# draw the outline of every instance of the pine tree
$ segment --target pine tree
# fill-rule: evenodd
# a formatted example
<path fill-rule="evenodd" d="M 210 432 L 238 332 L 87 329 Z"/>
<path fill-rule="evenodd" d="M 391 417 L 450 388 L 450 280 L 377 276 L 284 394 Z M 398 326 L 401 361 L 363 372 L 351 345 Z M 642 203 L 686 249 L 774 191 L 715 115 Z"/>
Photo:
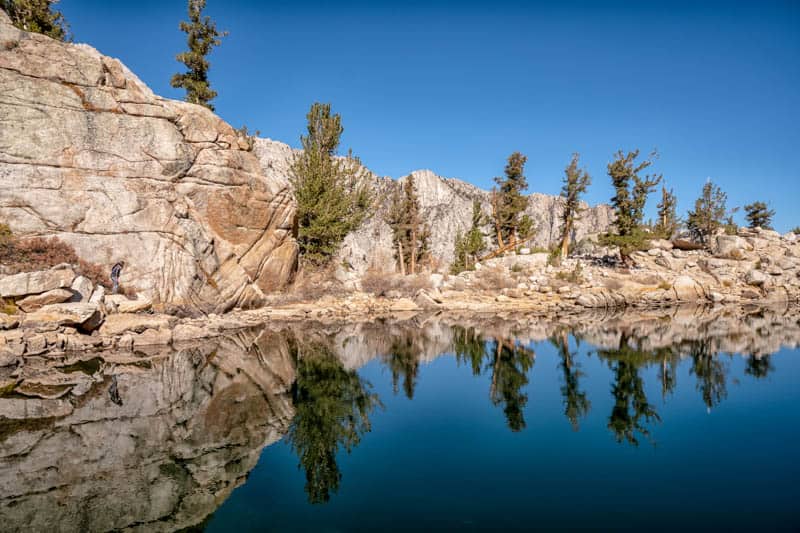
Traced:
<path fill-rule="evenodd" d="M 521 220 L 519 216 L 528 205 L 528 198 L 522 194 L 528 185 L 524 173 L 524 166 L 528 158 L 519 152 L 514 152 L 509 157 L 506 164 L 504 177 L 496 177 L 497 188 L 492 190 L 492 208 L 498 247 L 503 247 L 519 237 L 519 232 Z"/>
<path fill-rule="evenodd" d="M 771 230 L 772 229 L 772 219 L 775 215 L 775 211 L 769 209 L 766 203 L 759 201 L 757 201 L 745 206 L 746 218 L 751 229 L 758 227 Z"/>
<path fill-rule="evenodd" d="M 469 270 L 473 269 L 478 257 L 485 248 L 484 236 L 480 229 L 484 219 L 482 208 L 479 200 L 475 199 L 473 202 L 473 209 L 471 225 L 470 229 L 464 234 L 458 233 L 455 240 L 455 256 L 453 264 L 451 266 L 451 273 L 457 274 L 465 270 Z"/>
<path fill-rule="evenodd" d="M 213 111 L 215 107 L 209 102 L 217 96 L 217 92 L 211 89 L 208 77 L 210 64 L 207 58 L 213 47 L 221 44 L 220 37 L 226 36 L 228 32 L 218 32 L 215 23 L 207 16 L 203 17 L 202 12 L 206 4 L 206 0 L 189 0 L 188 5 L 189 21 L 181 21 L 179 26 L 181 30 L 187 34 L 188 51 L 177 54 L 176 59 L 188 68 L 188 72 L 174 74 L 171 80 L 171 86 L 175 88 L 184 88 L 186 92 L 186 101 L 204 106 Z"/>
<path fill-rule="evenodd" d="M 635 162 L 639 154 L 638 149 L 626 154 L 622 151 L 618 151 L 613 162 L 608 165 L 608 172 L 615 190 L 615 195 L 611 200 L 617 218 L 616 223 L 619 236 L 631 236 L 641 228 L 646 201 L 649 194 L 662 179 L 662 175 L 646 175 L 643 179 L 640 175 L 641 172 L 652 165 L 652 159 L 647 159 L 639 163 Z"/>
<path fill-rule="evenodd" d="M 677 216 L 677 199 L 672 189 L 668 190 L 662 185 L 662 201 L 657 205 L 658 209 L 658 221 L 655 226 L 655 233 L 666 239 L 671 238 L 673 234 L 677 231 L 679 224 Z"/>
<path fill-rule="evenodd" d="M 616 215 L 616 222 L 617 234 L 605 234 L 601 240 L 602 244 L 619 247 L 621 258 L 627 262 L 630 253 L 643 247 L 647 240 L 647 236 L 642 226 L 644 211 L 648 195 L 662 179 L 661 175 L 646 175 L 641 178 L 640 173 L 652 165 L 652 159 L 656 154 L 652 153 L 650 158 L 638 163 L 639 150 L 635 150 L 626 154 L 621 150 L 615 155 L 615 159 L 608 167 L 608 172 L 615 190 L 615 196 L 610 199 Z"/>
<path fill-rule="evenodd" d="M 409 175 L 405 179 L 400 190 L 395 190 L 389 212 L 388 223 L 392 227 L 398 262 L 402 274 L 416 274 L 418 270 L 418 265 L 427 259 L 427 248 L 429 236 L 429 231 L 422 219 L 419 201 L 414 186 L 414 180 L 413 175 Z"/>
<path fill-rule="evenodd" d="M 71 40 L 69 33 L 69 27 L 62 14 L 54 9 L 54 5 L 60 0 L 0 0 L 0 6 L 9 16 L 14 26 L 26 31 L 40 33 L 61 41 Z"/>
<path fill-rule="evenodd" d="M 561 194 L 564 199 L 564 209 L 562 215 L 561 254 L 562 259 L 567 257 L 575 222 L 580 219 L 580 215 L 583 210 L 580 203 L 580 197 L 586 190 L 591 182 L 591 178 L 587 172 L 578 168 L 579 154 L 575 153 L 572 157 L 570 164 L 566 167 L 565 172 L 564 183 Z"/>
<path fill-rule="evenodd" d="M 694 210 L 688 212 L 687 219 L 687 228 L 694 238 L 698 240 L 703 244 L 708 244 L 708 239 L 723 225 L 726 214 L 726 206 L 727 196 L 719 187 L 715 185 L 709 180 L 704 184 L 701 196 L 696 200 Z"/>
<path fill-rule="evenodd" d="M 358 160 L 350 153 L 344 158 L 335 156 L 343 130 L 340 114 L 331 115 L 331 104 L 314 103 L 307 115 L 308 136 L 300 136 L 303 149 L 293 160 L 289 172 L 297 203 L 298 241 L 304 261 L 319 266 L 327 263 L 336 252 L 345 236 L 362 222 L 372 202 L 372 195 L 365 181 L 366 173 Z"/>

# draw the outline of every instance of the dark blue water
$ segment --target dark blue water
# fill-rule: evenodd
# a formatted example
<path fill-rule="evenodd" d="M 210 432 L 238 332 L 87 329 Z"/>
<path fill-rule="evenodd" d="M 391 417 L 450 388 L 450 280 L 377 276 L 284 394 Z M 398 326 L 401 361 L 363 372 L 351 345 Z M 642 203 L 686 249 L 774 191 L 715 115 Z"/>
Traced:
<path fill-rule="evenodd" d="M 715 352 L 701 341 L 656 351 L 636 350 L 636 342 L 623 340 L 615 350 L 601 349 L 561 334 L 552 341 L 524 344 L 505 338 L 500 351 L 492 337 L 473 338 L 427 362 L 417 360 L 413 347 L 397 348 L 394 356 L 380 355 L 349 375 L 346 386 L 331 385 L 348 373 L 311 363 L 304 374 L 301 361 L 293 395 L 298 412 L 287 437 L 266 449 L 245 484 L 234 491 L 205 524 L 207 531 L 362 531 L 454 529 L 477 530 L 587 528 L 653 530 L 797 530 L 800 525 L 800 452 L 800 350 L 783 349 L 761 358 Z"/>

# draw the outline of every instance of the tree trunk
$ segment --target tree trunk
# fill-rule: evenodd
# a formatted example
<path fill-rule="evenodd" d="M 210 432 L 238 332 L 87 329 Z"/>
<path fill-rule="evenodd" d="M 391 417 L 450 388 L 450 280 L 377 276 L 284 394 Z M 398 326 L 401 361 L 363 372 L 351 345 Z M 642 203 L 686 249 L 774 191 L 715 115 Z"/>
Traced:
<path fill-rule="evenodd" d="M 416 274 L 417 252 L 417 226 L 416 223 L 412 229 L 411 241 L 410 262 L 410 272 L 412 275 Z"/>
<path fill-rule="evenodd" d="M 561 258 L 566 259 L 568 255 L 571 238 L 572 226 L 571 222 L 565 223 L 564 234 L 562 239 L 561 248 Z"/>
<path fill-rule="evenodd" d="M 401 275 L 405 276 L 406 274 L 404 257 L 402 243 L 399 239 L 398 242 L 398 253 L 400 265 Z"/>

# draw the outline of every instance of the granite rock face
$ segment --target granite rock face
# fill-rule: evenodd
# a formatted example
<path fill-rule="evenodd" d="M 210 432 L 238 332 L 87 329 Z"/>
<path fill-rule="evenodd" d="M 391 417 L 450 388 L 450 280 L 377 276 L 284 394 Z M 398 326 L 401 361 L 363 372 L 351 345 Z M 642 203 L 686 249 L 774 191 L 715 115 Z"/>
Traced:
<path fill-rule="evenodd" d="M 446 270 L 454 257 L 454 241 L 456 233 L 468 231 L 471 223 L 473 199 L 479 199 L 485 214 L 490 212 L 490 193 L 458 179 L 441 177 L 429 170 L 419 170 L 412 173 L 424 220 L 430 229 L 429 245 L 434 262 L 434 270 Z M 368 173 L 378 202 L 374 214 L 366 219 L 360 228 L 348 235 L 345 239 L 336 262 L 340 267 L 339 275 L 345 278 L 357 279 L 371 268 L 381 271 L 392 272 L 396 270 L 392 240 L 392 232 L 386 220 L 392 196 L 402 185 L 406 177 L 395 180 Z M 529 195 L 526 212 L 535 222 L 536 232 L 529 246 L 550 248 L 560 237 L 563 201 L 560 197 L 536 193 Z M 277 181 L 283 176 L 287 176 L 291 159 L 296 152 L 287 145 L 267 139 L 256 139 L 254 151 L 261 161 L 262 173 Z M 602 205 L 591 207 L 584 205 L 586 209 L 576 225 L 574 237 L 576 242 L 587 235 L 606 231 L 614 221 L 610 206 Z M 490 229 L 487 225 L 484 232 L 488 234 Z"/>
<path fill-rule="evenodd" d="M 252 307 L 261 304 L 265 293 L 287 284 L 295 269 L 298 248 L 292 236 L 296 204 L 284 182 L 265 175 L 246 140 L 230 126 L 204 107 L 157 97 L 118 60 L 104 56 L 89 46 L 64 43 L 13 28 L 4 12 L 0 11 L 0 206 L 0 218 L 19 236 L 55 236 L 73 246 L 82 259 L 110 267 L 119 260 L 127 261 L 120 282 L 155 301 L 186 305 L 202 310 L 220 312 L 235 307 Z"/>

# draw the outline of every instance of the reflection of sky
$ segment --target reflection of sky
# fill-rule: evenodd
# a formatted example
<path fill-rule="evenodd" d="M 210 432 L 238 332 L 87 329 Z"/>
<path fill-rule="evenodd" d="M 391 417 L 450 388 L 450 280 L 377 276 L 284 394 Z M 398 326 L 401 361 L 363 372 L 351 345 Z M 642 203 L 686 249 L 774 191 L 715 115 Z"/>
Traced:
<path fill-rule="evenodd" d="M 491 371 L 477 377 L 447 354 L 421 367 L 413 400 L 392 392 L 391 372 L 377 359 L 359 371 L 372 384 L 386 407 L 372 414 L 373 429 L 350 455 L 339 454 L 342 486 L 327 505 L 308 506 L 303 488 L 304 475 L 289 447 L 284 442 L 268 448 L 247 482 L 215 514 L 209 530 L 272 526 L 278 529 L 320 529 L 329 530 L 455 527 L 466 528 L 616 526 L 671 528 L 691 523 L 692 527 L 743 527 L 798 526 L 800 519 L 796 506 L 800 468 L 796 448 L 800 432 L 800 350 L 784 350 L 772 356 L 773 371 L 761 381 L 744 373 L 746 358 L 720 355 L 727 368 L 727 397 L 709 413 L 703 403 L 689 357 L 680 361 L 675 392 L 662 401 L 657 364 L 640 370 L 649 402 L 655 406 L 662 423 L 649 424 L 655 445 L 642 438 L 639 448 L 617 443 L 607 425 L 612 406 L 612 370 L 583 344 L 575 360 L 582 368 L 581 386 L 592 404 L 577 433 L 564 416 L 560 388 L 563 383 L 557 350 L 547 342 L 533 345 L 537 355 L 525 391 L 529 397 L 524 412 L 527 427 L 517 434 L 508 430 L 501 407 L 492 405 L 488 395 Z"/>

